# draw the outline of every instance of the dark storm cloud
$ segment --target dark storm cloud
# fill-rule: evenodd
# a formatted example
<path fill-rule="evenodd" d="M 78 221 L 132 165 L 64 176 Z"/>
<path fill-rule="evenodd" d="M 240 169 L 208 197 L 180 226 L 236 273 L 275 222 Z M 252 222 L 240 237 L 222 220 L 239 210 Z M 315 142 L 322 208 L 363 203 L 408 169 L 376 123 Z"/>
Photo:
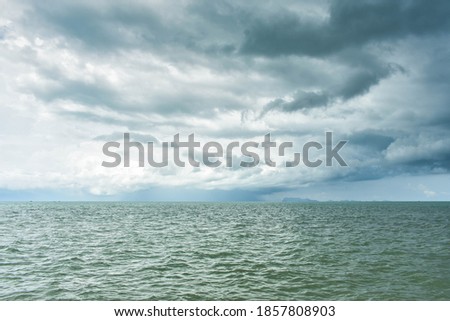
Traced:
<path fill-rule="evenodd" d="M 360 70 L 349 76 L 348 78 L 337 91 L 336 96 L 341 98 L 347 100 L 352 98 L 363 94 L 369 91 L 371 87 L 379 83 L 381 79 L 387 77 L 393 71 L 385 66 L 379 66 L 379 68 L 377 69 Z"/>
<path fill-rule="evenodd" d="M 400 70 L 402 68 L 380 62 L 375 63 L 373 62 L 364 68 L 359 67 L 348 70 L 346 75 L 342 75 L 338 84 L 330 84 L 326 85 L 325 90 L 315 91 L 311 91 L 297 90 L 293 95 L 293 100 L 289 101 L 279 98 L 272 101 L 264 107 L 263 114 L 271 110 L 281 110 L 286 112 L 290 112 L 308 108 L 321 107 L 326 106 L 338 100 L 346 101 L 353 98 L 364 94 L 368 92 L 370 88 L 376 85 L 383 79 Z"/>
<path fill-rule="evenodd" d="M 58 33 L 87 45 L 92 52 L 100 49 L 113 51 L 127 48 L 148 49 L 169 52 L 175 47 L 183 48 L 193 52 L 215 55 L 231 55 L 238 47 L 240 53 L 260 55 L 272 57 L 283 55 L 303 55 L 315 57 L 330 55 L 348 48 L 359 48 L 372 42 L 396 39 L 410 35 L 422 35 L 447 31 L 450 26 L 447 18 L 450 14 L 450 4 L 443 0 L 430 2 L 422 0 L 402 1 L 357 1 L 344 0 L 332 2 L 329 9 L 329 18 L 316 20 L 307 19 L 285 8 L 282 3 L 277 6 L 260 4 L 256 10 L 232 1 L 213 2 L 209 1 L 195 2 L 180 10 L 182 18 L 172 18 L 160 8 L 130 2 L 126 7 L 113 1 L 106 6 L 80 2 L 75 3 L 62 1 L 51 7 L 39 1 L 33 4 L 33 10 L 27 18 L 31 26 L 44 25 Z"/>
<path fill-rule="evenodd" d="M 290 11 L 281 10 L 275 14 L 256 18 L 248 28 L 240 50 L 244 54 L 265 56 L 274 58 L 287 55 L 297 55 L 336 60 L 347 65 L 354 64 L 347 74 L 342 76 L 341 84 L 337 87 L 327 88 L 311 91 L 299 89 L 292 95 L 295 100 L 287 102 L 279 98 L 265 106 L 263 113 L 275 109 L 288 112 L 308 108 L 327 106 L 338 99 L 345 101 L 366 93 L 382 80 L 399 71 L 404 71 L 403 67 L 374 57 L 368 53 L 372 48 L 365 46 L 374 43 L 381 43 L 412 35 L 420 36 L 432 33 L 440 34 L 450 30 L 447 17 L 450 13 L 450 4 L 446 1 L 439 1 L 431 3 L 426 1 L 334 1 L 330 7 L 329 18 L 321 22 L 307 20 Z"/>
<path fill-rule="evenodd" d="M 422 125 L 431 127 L 435 126 L 443 130 L 450 130 L 450 97 L 448 88 L 450 88 L 450 79 L 448 71 L 450 70 L 450 47 L 441 45 L 440 48 L 431 52 L 432 59 L 425 64 L 423 68 L 424 70 L 422 76 L 426 87 L 428 95 L 421 95 L 418 99 L 426 106 L 428 111 L 432 110 L 432 112 L 426 112 L 420 120 Z M 443 40 L 448 42 L 448 39 Z"/>
<path fill-rule="evenodd" d="M 436 171 L 437 173 L 441 173 L 445 171 L 450 171 L 450 152 L 444 153 L 446 154 L 436 155 L 439 157 L 433 157 L 433 159 L 428 158 L 418 159 L 413 159 L 403 162 L 402 166 L 399 167 L 403 170 L 398 173 L 419 173 L 424 174 Z"/>
<path fill-rule="evenodd" d="M 333 2 L 330 8 L 330 18 L 322 22 L 314 22 L 308 21 L 289 11 L 282 11 L 272 16 L 256 19 L 246 32 L 244 41 L 241 48 L 242 53 L 270 56 L 289 55 L 323 56 L 332 54 L 349 47 L 362 46 L 374 41 L 380 41 L 399 38 L 409 35 L 423 35 L 436 32 L 441 33 L 449 30 L 450 24 L 448 17 L 450 13 L 450 4 L 447 0 L 433 1 L 418 0 L 412 1 L 356 1 L 344 0 Z"/>
<path fill-rule="evenodd" d="M 316 88 L 312 90 L 301 86 L 292 89 L 293 101 L 284 101 L 280 98 L 265 107 L 263 112 L 275 109 L 290 112 L 305 108 L 326 106 L 338 100 L 348 100 L 365 93 L 393 72 L 388 63 L 375 58 L 363 50 L 343 50 L 351 43 L 359 43 L 359 38 L 369 41 L 373 35 L 382 33 L 376 25 L 386 26 L 383 21 L 379 22 L 381 16 L 390 21 L 396 15 L 404 14 L 398 4 L 382 3 L 378 4 L 347 2 L 337 2 L 330 7 L 330 21 L 319 23 L 308 21 L 304 22 L 294 13 L 279 8 L 276 15 L 267 17 L 270 7 L 261 6 L 254 12 L 236 3 L 223 1 L 212 3 L 208 1 L 200 3 L 195 2 L 182 9 L 185 18 L 169 20 L 161 9 L 134 3 L 125 7 L 112 3 L 105 6 L 98 6 L 87 3 L 72 3 L 62 2 L 54 6 L 48 6 L 38 3 L 34 4 L 36 13 L 29 20 L 34 19 L 59 34 L 83 43 L 88 51 L 106 50 L 108 55 L 115 51 L 132 49 L 149 50 L 188 62 L 201 56 L 216 70 L 246 68 L 263 73 L 277 73 L 282 83 L 286 67 L 280 65 L 276 71 L 258 69 L 258 65 L 239 55 L 251 53 L 266 55 L 278 61 L 276 56 L 284 54 L 304 54 L 314 57 L 321 57 L 324 53 L 331 54 L 337 50 L 342 51 L 332 59 L 348 67 L 338 84 L 331 84 L 327 78 L 316 80 Z M 99 85 L 90 86 L 68 82 L 66 88 L 43 94 L 44 100 L 53 97 L 73 100 L 89 104 L 100 103 L 114 109 L 124 109 L 119 93 L 110 93 Z M 212 103 L 183 91 L 179 94 L 159 98 L 159 104 L 150 103 L 142 107 L 164 113 L 178 112 L 199 113 L 210 108 Z M 218 104 L 224 109 L 246 108 L 237 100 Z M 371 13 L 373 22 L 369 24 L 373 30 L 359 29 L 358 24 L 368 20 L 366 9 Z M 292 73 L 303 74 L 304 67 L 293 68 L 292 64 L 287 67 Z M 268 50 L 279 50 L 278 53 L 256 49 L 262 45 L 262 40 L 266 41 Z M 310 73 L 305 81 L 319 77 L 321 70 Z M 242 40 L 241 53 L 234 52 Z M 184 58 L 176 57 L 180 47 Z M 410 4 L 408 11 L 415 6 Z M 361 12 L 367 16 L 360 17 Z M 244 29 L 248 30 L 244 37 Z"/>
<path fill-rule="evenodd" d="M 198 4 L 192 4 L 182 9 L 178 8 L 174 11 L 172 6 L 160 7 L 142 3 L 130 2 L 125 6 L 121 3 L 112 1 L 106 5 L 86 2 L 73 2 L 62 1 L 52 7 L 40 2 L 34 3 L 33 14 L 30 13 L 30 24 L 34 23 L 35 27 L 46 26 L 45 32 L 51 31 L 65 36 L 83 45 L 84 50 L 106 52 L 135 49 L 140 50 L 153 50 L 157 52 L 163 52 L 172 56 L 182 55 L 184 52 L 178 52 L 173 48 L 212 55 L 230 54 L 236 50 L 237 44 L 233 40 L 239 29 L 232 29 L 240 15 L 238 11 L 231 11 L 231 7 L 224 11 L 226 3 L 205 3 L 202 7 Z M 183 10 L 181 16 L 171 17 L 172 13 Z"/>
<path fill-rule="evenodd" d="M 379 133 L 371 131 L 363 131 L 361 132 L 357 132 L 353 133 L 346 139 L 353 144 L 362 146 L 371 150 L 378 152 L 385 150 L 395 139 L 391 136 L 387 135 L 383 133 Z"/>
<path fill-rule="evenodd" d="M 276 99 L 267 104 L 264 109 L 263 114 L 271 110 L 277 109 L 282 110 L 288 112 L 295 111 L 300 109 L 317 107 L 326 106 L 331 99 L 330 94 L 326 92 L 307 92 L 300 90 L 294 93 L 294 101 L 286 101 L 283 99 Z"/>

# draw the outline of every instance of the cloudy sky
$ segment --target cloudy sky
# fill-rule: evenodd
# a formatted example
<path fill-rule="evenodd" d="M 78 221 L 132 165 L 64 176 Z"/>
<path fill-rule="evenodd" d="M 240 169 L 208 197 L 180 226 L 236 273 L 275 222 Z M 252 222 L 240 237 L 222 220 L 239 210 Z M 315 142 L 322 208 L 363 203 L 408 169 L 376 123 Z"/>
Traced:
<path fill-rule="evenodd" d="M 284 1 L 170 1 L 164 0 L 110 1 L 11 1 L 0 0 L 0 149 L 0 200 L 280 200 L 284 197 L 298 197 L 324 200 L 450 200 L 450 4 L 449 0 L 361 1 L 288 0 Z M 184 138 L 192 132 L 200 142 L 261 141 L 267 132 L 278 142 L 292 141 L 297 147 L 310 140 L 324 141 L 325 131 L 333 131 L 335 140 L 349 140 L 341 152 L 349 166 L 284 168 L 281 163 L 275 168 L 262 164 L 254 168 L 167 167 L 159 169 L 146 166 L 107 168 L 100 166 L 103 160 L 102 145 L 109 141 L 120 141 L 126 131 L 138 141 L 170 141 L 177 132 Z"/>

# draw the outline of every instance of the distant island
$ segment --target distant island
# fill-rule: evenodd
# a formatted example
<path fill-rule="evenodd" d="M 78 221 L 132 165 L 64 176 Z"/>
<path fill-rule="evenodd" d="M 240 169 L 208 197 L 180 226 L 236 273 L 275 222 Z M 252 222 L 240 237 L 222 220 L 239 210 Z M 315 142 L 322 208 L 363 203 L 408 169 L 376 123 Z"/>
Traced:
<path fill-rule="evenodd" d="M 314 203 L 319 202 L 318 200 L 314 200 L 306 198 L 283 198 L 282 202 L 285 203 Z"/>

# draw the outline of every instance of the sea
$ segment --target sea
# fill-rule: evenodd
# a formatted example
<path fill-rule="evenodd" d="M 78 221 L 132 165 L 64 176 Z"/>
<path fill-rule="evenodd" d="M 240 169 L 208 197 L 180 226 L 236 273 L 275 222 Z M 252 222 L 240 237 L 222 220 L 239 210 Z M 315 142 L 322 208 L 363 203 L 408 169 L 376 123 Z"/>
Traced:
<path fill-rule="evenodd" d="M 202 203 L 108 202 L 0 202 L 0 300 L 282 300 L 450 300 L 450 202 L 331 202 L 309 203 Z"/>

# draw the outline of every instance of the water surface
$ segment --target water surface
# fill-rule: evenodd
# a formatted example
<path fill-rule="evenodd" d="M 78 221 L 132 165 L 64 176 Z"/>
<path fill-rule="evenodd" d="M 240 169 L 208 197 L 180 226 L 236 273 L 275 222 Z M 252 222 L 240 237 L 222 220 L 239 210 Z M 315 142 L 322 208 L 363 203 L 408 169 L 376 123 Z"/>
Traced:
<path fill-rule="evenodd" d="M 315 203 L 311 204 L 263 203 L 67 203 L 58 202 L 34 203 L 0 203 L 0 300 L 450 300 L 450 203 Z"/>

